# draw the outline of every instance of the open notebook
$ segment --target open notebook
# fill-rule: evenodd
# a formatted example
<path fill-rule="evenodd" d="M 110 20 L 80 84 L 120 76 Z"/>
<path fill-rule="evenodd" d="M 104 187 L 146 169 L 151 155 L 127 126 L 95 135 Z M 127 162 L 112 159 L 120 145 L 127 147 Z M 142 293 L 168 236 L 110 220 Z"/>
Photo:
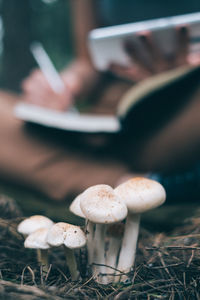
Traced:
<path fill-rule="evenodd" d="M 17 117 L 25 121 L 40 124 L 46 126 L 70 131 L 87 132 L 93 133 L 104 132 L 118 132 L 120 129 L 120 123 L 117 117 L 113 116 L 99 115 L 81 114 L 74 112 L 59 112 L 44 108 L 40 107 L 31 104 L 21 102 L 21 103 L 17 104 L 14 111 L 16 116 Z"/>
<path fill-rule="evenodd" d="M 58 112 L 25 103 L 19 103 L 15 106 L 14 113 L 16 117 L 25 121 L 38 124 L 49 127 L 77 132 L 98 133 L 117 133 L 125 131 L 129 131 L 137 133 L 138 129 L 146 131 L 145 130 L 155 126 L 160 126 L 165 119 L 182 104 L 184 97 L 189 96 L 189 93 L 193 86 L 197 85 L 199 83 L 200 75 L 200 68 L 184 67 L 180 67 L 180 68 L 160 74 L 133 86 L 122 98 L 120 102 L 116 116 L 84 114 L 79 114 L 72 112 Z"/>

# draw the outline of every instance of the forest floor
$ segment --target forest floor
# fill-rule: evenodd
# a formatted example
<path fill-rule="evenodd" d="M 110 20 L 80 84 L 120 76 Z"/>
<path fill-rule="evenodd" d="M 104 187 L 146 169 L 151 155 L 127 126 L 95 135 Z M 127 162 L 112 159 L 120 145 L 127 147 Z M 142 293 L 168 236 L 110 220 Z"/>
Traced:
<path fill-rule="evenodd" d="M 115 300 L 128 299 L 147 299 L 151 300 L 162 299 L 200 299 L 200 218 L 196 217 L 190 218 L 186 220 L 179 226 L 168 232 L 156 232 L 148 231 L 142 227 L 140 233 L 138 244 L 137 255 L 135 265 L 129 275 L 130 281 L 129 285 L 117 284 L 101 285 L 95 282 L 92 277 L 88 276 L 88 271 L 86 267 L 86 259 L 84 249 L 79 254 L 79 263 L 82 280 L 72 283 L 65 264 L 64 254 L 62 248 L 54 249 L 50 249 L 49 254 L 50 266 L 48 272 L 44 272 L 42 268 L 36 261 L 36 255 L 35 250 L 25 249 L 23 245 L 24 239 L 16 230 L 18 224 L 23 218 L 22 214 L 20 210 L 12 199 L 5 196 L 0 196 L 0 299 L 11 300 L 30 300 L 53 299 L 57 300 L 66 299 L 79 299 L 83 300 L 90 299 L 111 299 Z"/>

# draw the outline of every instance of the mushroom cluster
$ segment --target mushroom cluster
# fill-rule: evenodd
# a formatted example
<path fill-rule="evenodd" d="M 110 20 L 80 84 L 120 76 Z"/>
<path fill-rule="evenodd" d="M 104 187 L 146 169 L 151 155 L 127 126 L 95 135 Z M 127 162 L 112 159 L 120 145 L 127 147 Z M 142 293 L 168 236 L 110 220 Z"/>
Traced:
<path fill-rule="evenodd" d="M 70 211 L 86 220 L 86 229 L 88 256 L 88 261 L 91 266 L 92 274 L 95 280 L 102 284 L 107 284 L 111 282 L 126 282 L 128 278 L 127 276 L 134 264 L 139 229 L 140 217 L 141 213 L 157 207 L 164 203 L 166 196 L 165 190 L 161 184 L 153 180 L 140 177 L 136 177 L 128 180 L 114 189 L 107 185 L 98 185 L 90 187 L 78 196 L 72 203 L 70 207 Z"/>
<path fill-rule="evenodd" d="M 86 238 L 84 233 L 79 226 L 74 225 L 62 222 L 56 223 L 54 225 L 53 221 L 44 216 L 36 215 L 22 221 L 18 226 L 18 232 L 24 235 L 25 239 L 24 244 L 25 248 L 37 249 L 37 258 L 38 262 L 43 266 L 43 271 L 47 272 L 49 268 L 48 255 L 48 249 L 54 247 L 63 246 L 66 254 L 66 263 L 70 273 L 72 280 L 77 280 L 79 277 L 79 272 L 77 266 L 76 259 L 74 253 L 74 249 L 78 249 L 84 246 L 86 242 Z"/>
<path fill-rule="evenodd" d="M 105 184 L 101 184 L 89 187 L 74 199 L 70 206 L 70 211 L 76 215 L 85 219 L 85 232 L 78 226 L 62 222 L 54 224 L 51 220 L 43 216 L 33 216 L 21 222 L 18 227 L 18 231 L 24 235 L 25 239 L 24 246 L 27 248 L 32 248 L 37 249 L 38 262 L 42 264 L 46 272 L 49 268 L 48 257 L 48 249 L 52 247 L 57 247 L 62 246 L 65 252 L 67 266 L 72 280 L 76 280 L 80 278 L 80 274 L 78 269 L 74 250 L 86 246 L 87 250 L 88 263 L 89 269 L 95 281 L 101 284 L 106 284 L 114 282 L 121 282 L 126 283 L 129 278 L 130 270 L 134 266 L 141 213 L 157 207 L 164 203 L 166 196 L 165 190 L 161 184 L 153 180 L 140 177 L 130 179 L 121 184 L 114 189 L 110 186 Z"/>

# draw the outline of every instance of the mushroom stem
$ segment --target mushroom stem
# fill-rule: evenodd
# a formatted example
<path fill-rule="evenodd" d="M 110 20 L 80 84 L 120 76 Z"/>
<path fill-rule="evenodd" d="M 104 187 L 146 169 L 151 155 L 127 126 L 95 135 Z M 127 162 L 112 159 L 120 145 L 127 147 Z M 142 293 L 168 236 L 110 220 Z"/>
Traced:
<path fill-rule="evenodd" d="M 106 273 L 107 273 L 108 279 L 108 283 L 113 282 L 115 273 L 116 271 L 113 269 L 112 268 L 117 268 L 117 259 L 121 243 L 121 238 L 111 237 L 109 242 L 108 249 L 106 255 L 106 265 L 108 266 L 107 270 L 108 269 Z M 110 266 L 111 268 L 109 268 Z M 109 275 L 110 274 L 112 275 Z"/>
<path fill-rule="evenodd" d="M 64 246 L 66 259 L 66 263 L 70 273 L 72 281 L 78 280 L 78 279 L 80 275 L 79 271 L 78 271 L 76 259 L 74 253 L 74 251 L 73 250 Z"/>
<path fill-rule="evenodd" d="M 42 266 L 44 271 L 47 272 L 49 268 L 48 255 L 48 249 L 37 249 L 37 258 L 38 264 L 39 262 Z"/>
<path fill-rule="evenodd" d="M 100 275 L 105 273 L 106 266 L 105 268 L 105 239 L 106 225 L 104 224 L 96 224 L 96 229 L 95 231 L 93 243 L 94 245 L 93 262 L 97 264 L 101 264 L 103 266 L 95 266 L 93 272 L 95 273 L 93 274 L 99 283 L 106 284 L 105 276 L 102 276 Z"/>
<path fill-rule="evenodd" d="M 93 261 L 94 244 L 94 240 L 93 242 L 94 236 L 94 230 L 95 224 L 91 222 L 88 219 L 87 221 L 86 230 L 87 242 L 88 258 L 89 265 L 91 265 Z"/>
<path fill-rule="evenodd" d="M 134 263 L 135 259 L 136 249 L 139 230 L 140 216 L 140 214 L 134 214 L 128 213 L 127 220 L 126 219 L 125 229 L 120 252 L 117 269 L 122 272 L 125 273 L 129 272 Z M 120 281 L 124 281 L 128 278 L 127 277 L 126 275 L 122 275 L 119 279 L 117 275 L 116 278 L 116 282 Z"/>

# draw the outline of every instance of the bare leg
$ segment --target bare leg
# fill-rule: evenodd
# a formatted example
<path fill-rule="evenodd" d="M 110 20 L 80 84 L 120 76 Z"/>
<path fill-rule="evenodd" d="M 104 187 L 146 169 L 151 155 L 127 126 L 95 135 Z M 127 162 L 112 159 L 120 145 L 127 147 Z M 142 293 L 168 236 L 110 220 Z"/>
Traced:
<path fill-rule="evenodd" d="M 74 195 L 82 191 L 91 185 L 102 183 L 113 185 L 119 177 L 127 171 L 127 167 L 122 163 L 117 161 L 116 159 L 104 157 L 99 154 L 80 149 L 69 145 L 74 143 L 70 135 L 65 144 L 62 144 L 53 138 L 46 138 L 46 134 L 40 136 L 40 130 L 33 132 L 26 129 L 23 122 L 16 119 L 13 115 L 13 110 L 15 103 L 20 99 L 16 96 L 5 92 L 0 92 L 0 137 L 1 141 L 0 152 L 0 178 L 14 183 L 19 184 L 43 193 L 53 199 L 61 200 L 70 194 Z"/>

